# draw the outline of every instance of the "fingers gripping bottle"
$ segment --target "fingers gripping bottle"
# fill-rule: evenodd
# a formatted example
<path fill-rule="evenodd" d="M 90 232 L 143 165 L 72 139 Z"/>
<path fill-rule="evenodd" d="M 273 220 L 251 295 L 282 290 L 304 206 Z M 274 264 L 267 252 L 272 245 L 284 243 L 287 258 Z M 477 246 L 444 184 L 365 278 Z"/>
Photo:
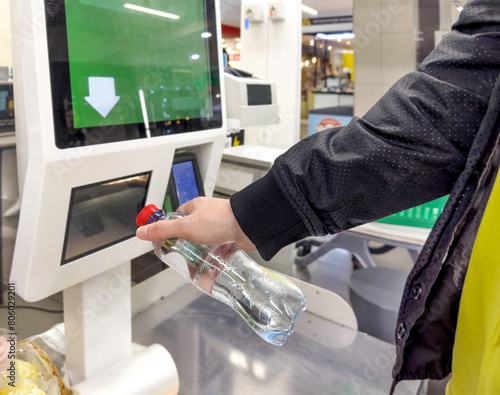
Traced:
<path fill-rule="evenodd" d="M 171 239 L 153 243 L 156 255 L 162 260 L 171 266 L 200 290 L 232 307 L 250 326 L 261 338 L 274 345 L 282 345 L 286 340 L 287 336 L 293 332 L 298 315 L 306 309 L 306 299 L 304 294 L 293 282 L 279 274 L 264 268 L 259 265 L 234 243 L 216 246 L 209 246 L 201 245 L 182 239 Z M 154 205 L 148 205 L 137 215 L 137 225 L 141 226 L 163 220 L 175 220 L 188 214 L 178 212 L 165 213 Z M 172 252 L 178 252 L 185 259 L 172 259 L 167 262 L 165 256 Z"/>

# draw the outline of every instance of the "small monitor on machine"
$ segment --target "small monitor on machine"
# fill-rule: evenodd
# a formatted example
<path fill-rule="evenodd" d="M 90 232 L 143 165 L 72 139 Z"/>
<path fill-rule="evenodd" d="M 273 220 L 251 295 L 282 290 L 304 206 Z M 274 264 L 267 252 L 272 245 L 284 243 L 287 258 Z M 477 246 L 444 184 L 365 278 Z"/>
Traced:
<path fill-rule="evenodd" d="M 247 84 L 247 98 L 249 106 L 260 105 L 273 105 L 273 99 L 271 85 L 265 84 L 258 85 L 256 84 Z"/>
<path fill-rule="evenodd" d="M 249 127 L 273 125 L 279 123 L 279 107 L 277 103 L 277 92 L 275 83 L 258 78 L 242 71 L 231 69 L 227 69 L 225 73 L 227 117 L 232 120 L 238 120 L 241 129 Z"/>

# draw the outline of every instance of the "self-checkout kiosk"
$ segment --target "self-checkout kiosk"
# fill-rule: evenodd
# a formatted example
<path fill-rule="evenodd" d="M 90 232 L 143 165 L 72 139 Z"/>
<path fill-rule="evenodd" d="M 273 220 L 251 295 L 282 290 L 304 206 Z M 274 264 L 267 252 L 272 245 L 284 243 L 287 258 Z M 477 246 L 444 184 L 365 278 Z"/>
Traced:
<path fill-rule="evenodd" d="M 174 156 L 182 151 L 195 153 L 206 193 L 212 193 L 226 135 L 224 120 L 223 79 L 218 75 L 222 67 L 217 0 L 179 2 L 98 0 L 12 0 L 11 4 L 15 79 L 17 146 L 22 205 L 11 276 L 18 292 L 26 301 L 37 301 L 63 290 L 67 370 L 76 394 L 101 393 L 91 385 L 105 386 L 101 379 L 86 385 L 113 365 L 116 370 L 105 376 L 109 387 L 118 367 L 130 377 L 128 383 L 115 384 L 114 393 L 141 394 L 176 393 L 179 385 L 176 368 L 168 352 L 161 346 L 133 347 L 131 340 L 131 309 L 130 260 L 151 250 L 151 245 L 135 238 L 135 217 L 144 204 L 165 202 Z M 162 294 L 168 294 L 170 285 L 167 272 L 162 279 Z"/>
<path fill-rule="evenodd" d="M 286 347 L 273 347 L 255 335 L 232 309 L 206 296 L 168 268 L 131 288 L 131 262 L 151 252 L 151 244 L 135 238 L 137 212 L 149 202 L 168 210 L 199 194 L 213 195 L 227 133 L 218 0 L 158 1 L 154 0 L 11 0 L 17 152 L 21 207 L 11 275 L 18 294 L 30 303 L 63 291 L 66 370 L 75 395 L 157 395 L 183 393 L 271 393 L 281 394 L 367 392 L 374 394 L 388 393 L 393 346 L 357 332 L 356 317 L 348 303 L 332 292 L 295 279 L 308 298 L 308 305 Z M 247 82 L 258 86 L 252 92 L 258 100 L 267 97 L 266 83 Z M 415 385 L 405 383 L 397 387 L 401 394 L 415 394 Z M 168 259 L 178 259 L 173 252 Z"/>

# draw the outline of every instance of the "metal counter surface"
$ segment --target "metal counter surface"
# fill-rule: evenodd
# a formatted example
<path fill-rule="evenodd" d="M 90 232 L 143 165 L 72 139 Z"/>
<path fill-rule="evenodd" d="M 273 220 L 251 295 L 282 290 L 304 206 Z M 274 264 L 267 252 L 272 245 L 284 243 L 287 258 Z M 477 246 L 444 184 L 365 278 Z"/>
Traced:
<path fill-rule="evenodd" d="M 238 314 L 229 307 L 205 295 L 190 285 L 186 285 L 133 318 L 133 341 L 147 346 L 157 342 L 166 347 L 176 363 L 180 379 L 180 395 L 204 394 L 209 395 L 256 394 L 260 395 L 329 394 L 388 394 L 392 382 L 391 375 L 395 354 L 394 346 L 365 334 L 340 326 L 306 311 L 298 318 L 296 330 L 282 347 L 270 345 L 255 334 Z M 419 382 L 403 382 L 398 385 L 396 394 L 417 394 Z"/>

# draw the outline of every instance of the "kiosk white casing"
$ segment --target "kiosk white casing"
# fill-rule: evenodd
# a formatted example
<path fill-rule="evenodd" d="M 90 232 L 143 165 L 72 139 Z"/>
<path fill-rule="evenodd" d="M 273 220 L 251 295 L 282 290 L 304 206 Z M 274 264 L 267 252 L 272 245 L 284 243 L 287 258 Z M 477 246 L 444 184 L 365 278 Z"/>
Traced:
<path fill-rule="evenodd" d="M 74 188 L 151 171 L 146 203 L 161 204 L 164 198 L 174 154 L 178 150 L 189 150 L 197 154 L 206 194 L 212 195 L 226 136 L 225 125 L 217 129 L 63 149 L 56 148 L 55 141 L 44 2 L 39 0 L 11 1 L 12 38 L 15 79 L 17 148 L 21 201 L 21 210 L 11 276 L 11 281 L 15 283 L 17 292 L 27 301 L 37 301 L 63 290 L 66 330 L 67 368 L 73 384 L 80 382 L 116 363 L 131 357 L 131 329 L 130 284 L 124 285 L 130 270 L 130 260 L 151 250 L 151 244 L 132 237 L 61 266 L 61 260 L 71 194 Z M 220 42 L 219 1 L 215 0 L 218 51 L 222 53 Z M 88 310 L 89 300 L 98 300 L 102 302 L 97 309 Z M 221 97 L 222 119 L 225 120 L 225 100 Z M 221 92 L 224 92 L 224 79 L 220 78 Z M 219 56 L 219 70 L 224 69 Z M 136 381 L 144 381 L 142 376 Z"/>

